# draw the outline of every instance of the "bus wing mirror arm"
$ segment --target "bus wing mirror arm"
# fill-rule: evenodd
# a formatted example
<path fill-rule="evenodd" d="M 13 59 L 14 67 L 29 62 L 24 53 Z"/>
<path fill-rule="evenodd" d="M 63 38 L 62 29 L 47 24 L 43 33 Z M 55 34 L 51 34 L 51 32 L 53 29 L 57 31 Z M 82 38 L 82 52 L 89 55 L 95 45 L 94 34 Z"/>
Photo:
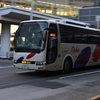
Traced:
<path fill-rule="evenodd" d="M 46 41 L 47 37 L 47 36 L 49 32 L 48 30 L 44 30 L 43 33 L 43 41 Z"/>
<path fill-rule="evenodd" d="M 17 29 L 17 31 L 12 34 L 16 34 L 18 31 Z"/>
<path fill-rule="evenodd" d="M 16 32 L 12 33 L 15 34 L 16 34 Z"/>

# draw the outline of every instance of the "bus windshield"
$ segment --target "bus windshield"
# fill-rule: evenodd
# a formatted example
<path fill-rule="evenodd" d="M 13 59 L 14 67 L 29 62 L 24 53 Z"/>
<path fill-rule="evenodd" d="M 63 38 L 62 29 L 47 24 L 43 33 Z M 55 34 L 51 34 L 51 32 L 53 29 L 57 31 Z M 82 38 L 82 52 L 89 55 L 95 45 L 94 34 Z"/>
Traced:
<path fill-rule="evenodd" d="M 45 41 L 43 41 L 43 37 L 42 33 L 43 35 L 43 30 L 48 27 L 48 26 L 47 22 L 27 22 L 25 23 L 21 23 L 18 30 L 15 35 L 15 52 L 31 52 L 38 53 L 44 50 L 45 46 Z"/>

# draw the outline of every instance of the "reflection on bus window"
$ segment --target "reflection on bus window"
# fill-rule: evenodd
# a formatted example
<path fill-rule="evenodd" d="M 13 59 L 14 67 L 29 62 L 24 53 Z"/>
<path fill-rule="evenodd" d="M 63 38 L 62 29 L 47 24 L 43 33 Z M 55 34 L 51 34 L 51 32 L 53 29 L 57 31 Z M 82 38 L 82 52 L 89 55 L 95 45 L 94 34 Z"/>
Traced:
<path fill-rule="evenodd" d="M 32 52 L 34 48 L 34 50 L 38 49 L 38 51 L 40 51 L 44 49 L 44 42 L 42 38 L 42 34 L 44 29 L 47 28 L 47 23 L 45 22 L 30 22 L 32 23 L 29 22 L 27 23 L 23 23 L 20 25 L 21 29 L 20 27 L 15 37 L 15 41 L 16 39 L 15 44 L 15 49 L 16 47 L 18 51 L 19 49 L 17 48 L 25 48 L 23 49 L 27 51 L 28 49 L 29 51 L 32 50 Z M 24 50 L 22 49 L 21 49 L 22 51 Z"/>

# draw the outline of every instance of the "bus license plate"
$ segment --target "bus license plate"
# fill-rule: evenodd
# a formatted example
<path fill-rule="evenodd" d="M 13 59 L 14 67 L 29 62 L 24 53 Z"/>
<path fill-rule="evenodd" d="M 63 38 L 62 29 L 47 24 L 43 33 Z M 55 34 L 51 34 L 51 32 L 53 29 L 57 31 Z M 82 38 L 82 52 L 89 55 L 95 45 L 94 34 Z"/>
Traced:
<path fill-rule="evenodd" d="M 22 65 L 22 68 L 25 69 L 29 69 L 29 66 L 27 65 Z"/>

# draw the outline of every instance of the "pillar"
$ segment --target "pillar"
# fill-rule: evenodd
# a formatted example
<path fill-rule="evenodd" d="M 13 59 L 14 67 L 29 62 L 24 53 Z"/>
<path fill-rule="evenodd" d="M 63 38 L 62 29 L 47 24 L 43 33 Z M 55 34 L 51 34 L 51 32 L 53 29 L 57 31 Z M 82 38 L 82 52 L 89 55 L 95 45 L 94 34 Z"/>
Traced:
<path fill-rule="evenodd" d="M 34 1 L 33 4 L 34 2 L 33 6 L 33 10 L 37 11 L 37 1 L 36 0 L 32 0 Z"/>
<path fill-rule="evenodd" d="M 56 5 L 57 4 L 53 4 L 53 15 L 56 15 L 57 10 Z"/>
<path fill-rule="evenodd" d="M 0 58 L 9 58 L 10 56 L 10 24 L 8 23 L 2 23 L 2 27 L 1 38 L 1 45 Z"/>

